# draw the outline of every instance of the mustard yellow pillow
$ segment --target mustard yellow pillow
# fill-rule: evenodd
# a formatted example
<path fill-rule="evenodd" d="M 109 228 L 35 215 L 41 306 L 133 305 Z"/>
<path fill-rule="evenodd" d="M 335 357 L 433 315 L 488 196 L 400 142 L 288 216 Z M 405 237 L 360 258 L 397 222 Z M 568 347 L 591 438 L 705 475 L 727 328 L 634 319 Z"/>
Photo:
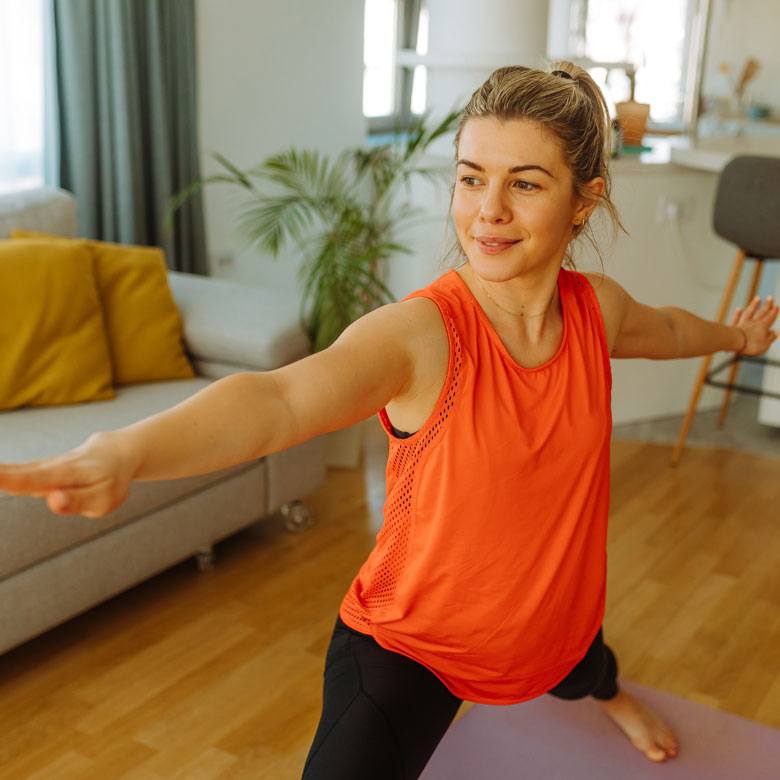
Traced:
<path fill-rule="evenodd" d="M 58 405 L 113 398 L 111 365 L 94 271 L 94 259 L 84 241 L 61 244 L 32 239 L 28 240 L 0 240 L 0 392 L 0 409 L 6 410 L 24 406 Z"/>
<path fill-rule="evenodd" d="M 163 250 L 158 248 L 134 246 L 87 240 L 87 244 L 94 256 L 98 287 L 103 306 L 115 384 L 120 384 L 194 377 L 194 372 L 184 350 L 181 317 L 170 290 Z M 30 231 L 14 230 L 11 235 L 13 239 L 42 235 Z M 51 241 L 71 243 L 80 240 L 48 236 Z"/>

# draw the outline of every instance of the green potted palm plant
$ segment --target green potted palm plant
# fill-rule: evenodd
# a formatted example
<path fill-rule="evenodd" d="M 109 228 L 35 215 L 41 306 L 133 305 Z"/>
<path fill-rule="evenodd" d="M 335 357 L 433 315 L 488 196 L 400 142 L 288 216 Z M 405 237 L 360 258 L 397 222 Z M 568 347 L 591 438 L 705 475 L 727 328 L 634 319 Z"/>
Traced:
<path fill-rule="evenodd" d="M 220 154 L 213 155 L 223 171 L 195 182 L 175 196 L 168 211 L 169 220 L 183 202 L 207 184 L 222 183 L 240 188 L 247 195 L 237 219 L 237 231 L 248 243 L 278 256 L 285 245 L 294 244 L 303 259 L 301 316 L 315 352 L 332 344 L 346 327 L 367 312 L 394 299 L 386 284 L 386 263 L 395 255 L 412 251 L 400 240 L 401 232 L 423 217 L 410 201 L 410 182 L 417 177 L 442 182 L 446 168 L 426 163 L 425 153 L 432 142 L 455 129 L 460 112 L 454 111 L 430 128 L 427 114 L 417 119 L 409 132 L 384 145 L 346 150 L 333 158 L 314 150 L 288 149 L 269 157 L 258 166 L 242 171 Z"/>

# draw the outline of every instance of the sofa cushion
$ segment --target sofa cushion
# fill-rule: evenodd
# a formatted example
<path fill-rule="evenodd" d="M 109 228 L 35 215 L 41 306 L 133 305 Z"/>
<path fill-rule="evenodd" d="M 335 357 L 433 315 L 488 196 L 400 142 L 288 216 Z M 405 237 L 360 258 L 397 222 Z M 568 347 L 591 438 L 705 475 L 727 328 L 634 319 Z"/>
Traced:
<path fill-rule="evenodd" d="M 3 529 L 3 543 L 0 549 L 0 578 L 133 520 L 139 516 L 174 502 L 188 494 L 256 466 L 256 460 L 217 472 L 175 480 L 134 483 L 128 499 L 112 513 L 101 518 L 55 515 L 48 510 L 44 500 L 0 493 L 0 513 Z M 78 445 L 92 432 L 119 428 L 174 405 L 209 384 L 208 379 L 197 378 L 117 388 L 116 401 L 55 408 L 23 409 L 0 414 L 0 462 L 25 462 L 58 454 Z M 262 507 L 257 507 L 258 517 L 262 514 Z"/>
<path fill-rule="evenodd" d="M 182 315 L 185 341 L 190 354 L 197 365 L 209 364 L 220 367 L 218 376 L 231 372 L 231 365 L 258 370 L 271 370 L 290 363 L 309 354 L 310 342 L 301 326 L 297 296 L 255 285 L 171 271 L 169 276 L 172 292 Z"/>
<path fill-rule="evenodd" d="M 31 239 L 15 241 L 0 240 L 0 394 L 0 409 L 12 409 L 17 407 L 66 404 L 113 398 L 111 365 L 94 271 L 93 259 L 84 241 L 59 244 Z"/>
<path fill-rule="evenodd" d="M 90 240 L 85 243 L 93 254 L 98 288 L 104 311 L 105 323 L 113 368 L 114 384 L 121 384 L 195 377 L 183 347 L 181 317 L 171 294 L 163 250 L 156 247 L 133 246 Z M 55 242 L 71 243 L 75 240 L 15 228 L 12 232 L 13 239 L 37 237 Z"/>

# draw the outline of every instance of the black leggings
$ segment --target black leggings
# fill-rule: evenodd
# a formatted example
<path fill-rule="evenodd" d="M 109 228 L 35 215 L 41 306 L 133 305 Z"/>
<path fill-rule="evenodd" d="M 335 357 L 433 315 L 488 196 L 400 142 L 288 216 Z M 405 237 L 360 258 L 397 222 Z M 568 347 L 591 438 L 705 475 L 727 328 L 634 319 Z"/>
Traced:
<path fill-rule="evenodd" d="M 303 780 L 410 780 L 418 778 L 453 719 L 461 703 L 432 672 L 417 662 L 379 646 L 373 638 L 349 628 L 338 618 L 326 657 L 322 715 L 303 771 Z M 612 699 L 617 693 L 617 662 L 600 631 L 583 658 L 566 678 L 548 692 L 558 698 L 574 700 L 590 695 L 602 700 Z"/>

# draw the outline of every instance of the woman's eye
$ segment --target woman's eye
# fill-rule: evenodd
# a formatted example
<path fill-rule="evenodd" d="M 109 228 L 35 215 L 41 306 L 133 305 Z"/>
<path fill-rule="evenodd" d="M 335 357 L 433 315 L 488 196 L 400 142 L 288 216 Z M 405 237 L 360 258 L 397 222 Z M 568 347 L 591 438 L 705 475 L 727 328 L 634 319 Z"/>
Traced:
<path fill-rule="evenodd" d="M 530 182 L 522 180 L 515 181 L 516 188 L 525 191 L 532 191 L 540 188 L 539 186 Z"/>
<path fill-rule="evenodd" d="M 476 177 L 467 176 L 463 176 L 460 180 L 462 184 L 469 187 L 478 185 L 479 181 Z"/>

